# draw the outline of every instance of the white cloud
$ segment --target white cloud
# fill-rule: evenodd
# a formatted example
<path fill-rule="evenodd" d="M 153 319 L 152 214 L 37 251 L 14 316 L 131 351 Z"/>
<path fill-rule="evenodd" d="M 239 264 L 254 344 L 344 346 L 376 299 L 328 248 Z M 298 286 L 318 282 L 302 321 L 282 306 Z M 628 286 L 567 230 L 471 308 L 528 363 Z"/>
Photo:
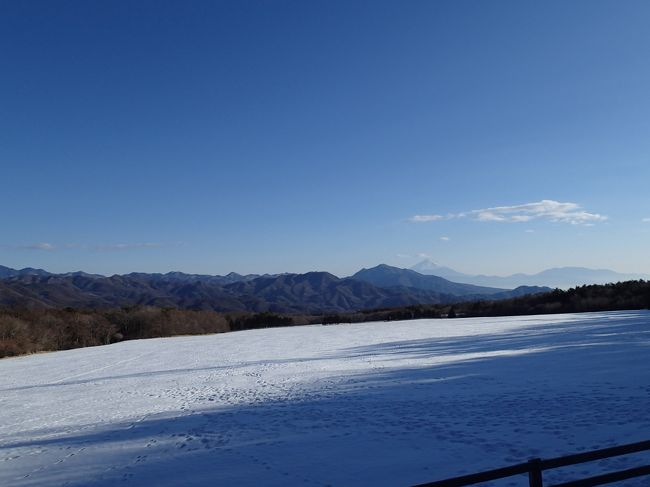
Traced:
<path fill-rule="evenodd" d="M 52 244 L 46 242 L 43 242 L 39 243 L 27 245 L 23 245 L 17 247 L 20 249 L 27 250 L 35 250 L 52 251 L 56 249 L 56 248 L 57 247 Z"/>
<path fill-rule="evenodd" d="M 118 244 L 102 245 L 95 246 L 95 250 L 104 251 L 121 251 L 135 249 L 160 248 L 163 245 L 159 243 L 116 243 Z"/>
<path fill-rule="evenodd" d="M 445 219 L 445 217 L 441 215 L 433 214 L 429 215 L 416 215 L 410 218 L 409 221 L 416 223 L 439 221 Z"/>
<path fill-rule="evenodd" d="M 650 217 L 646 218 L 643 218 L 642 221 L 648 223 L 650 223 Z"/>
<path fill-rule="evenodd" d="M 606 216 L 585 211 L 579 204 L 570 202 L 560 202 L 552 200 L 542 200 L 537 202 L 508 206 L 501 206 L 475 210 L 449 215 L 445 217 L 438 215 L 417 215 L 411 218 L 410 222 L 428 222 L 449 219 L 469 218 L 477 221 L 494 222 L 524 223 L 534 220 L 545 220 L 553 222 L 566 223 L 576 225 L 590 225 L 607 220 Z"/>
<path fill-rule="evenodd" d="M 446 236 L 442 236 L 441 235 L 440 240 L 445 241 L 449 241 L 450 239 L 450 237 Z"/>
<path fill-rule="evenodd" d="M 56 245 L 46 242 L 38 242 L 40 243 L 18 245 L 0 244 L 0 248 L 19 250 L 53 251 L 74 250 L 76 249 L 88 251 L 123 251 L 135 249 L 151 249 L 171 245 L 183 245 L 182 241 L 174 244 L 165 244 L 152 242 L 134 243 L 101 244 L 93 245 L 88 244 L 68 243 L 61 245 Z"/>
<path fill-rule="evenodd" d="M 477 220 L 482 221 L 525 222 L 537 219 L 573 224 L 590 224 L 607 220 L 607 217 L 599 214 L 584 211 L 581 206 L 575 203 L 567 202 L 560 202 L 552 200 L 544 200 L 537 202 L 511 206 L 503 206 L 477 210 L 470 212 Z"/>
<path fill-rule="evenodd" d="M 430 254 L 422 252 L 412 254 L 398 253 L 395 256 L 400 259 L 427 259 L 429 260 L 433 258 Z"/>
<path fill-rule="evenodd" d="M 524 233 L 533 233 L 536 231 L 532 229 L 528 229 L 524 231 L 526 232 Z"/>

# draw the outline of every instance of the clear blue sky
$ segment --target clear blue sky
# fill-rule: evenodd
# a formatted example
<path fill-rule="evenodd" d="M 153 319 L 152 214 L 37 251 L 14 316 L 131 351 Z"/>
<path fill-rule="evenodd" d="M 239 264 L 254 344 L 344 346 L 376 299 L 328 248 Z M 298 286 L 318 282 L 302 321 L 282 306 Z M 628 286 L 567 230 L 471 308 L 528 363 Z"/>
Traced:
<path fill-rule="evenodd" d="M 259 1 L 2 1 L 0 8 L 0 265 L 106 273 L 186 271 L 210 274 L 326 270 L 342 276 L 382 262 L 409 267 L 423 255 L 464 272 L 501 274 L 538 271 L 548 267 L 574 265 L 650 273 L 650 3 L 646 1 Z"/>

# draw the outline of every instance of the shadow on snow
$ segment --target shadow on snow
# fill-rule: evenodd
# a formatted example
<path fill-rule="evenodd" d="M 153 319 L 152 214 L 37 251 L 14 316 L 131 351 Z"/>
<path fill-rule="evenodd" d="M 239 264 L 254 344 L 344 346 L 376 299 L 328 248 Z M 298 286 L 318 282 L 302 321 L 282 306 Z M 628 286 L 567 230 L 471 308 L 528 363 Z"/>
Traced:
<path fill-rule="evenodd" d="M 23 448 L 84 452 L 87 466 L 61 468 L 55 478 L 34 477 L 33 485 L 54 485 L 65 479 L 69 485 L 106 486 L 122 481 L 132 485 L 288 485 L 412 484 L 524 461 L 533 456 L 549 457 L 647 439 L 650 435 L 650 377 L 647 364 L 650 348 L 650 313 L 583 314 L 573 321 L 531 325 L 515 332 L 402 341 L 346 349 L 330 356 L 307 360 L 378 359 L 378 367 L 366 373 L 341 376 L 307 390 L 299 400 L 274 399 L 261 403 L 233 406 L 195 408 L 191 414 L 159 416 L 122 424 L 84 426 L 91 431 L 68 434 L 62 430 L 53 437 L 3 442 L 0 453 Z M 448 357 L 449 361 L 428 367 L 390 368 L 390 361 L 408 358 Z M 598 462 L 589 472 L 630 466 L 628 458 Z M 548 473 L 548 479 L 562 478 L 562 472 Z M 499 351 L 493 356 L 462 356 Z M 179 372 L 173 369 L 152 374 Z M 23 479 L 21 485 L 30 485 L 29 479 Z M 255 366 L 254 361 L 240 366 Z M 575 472 L 587 471 L 581 466 Z"/>

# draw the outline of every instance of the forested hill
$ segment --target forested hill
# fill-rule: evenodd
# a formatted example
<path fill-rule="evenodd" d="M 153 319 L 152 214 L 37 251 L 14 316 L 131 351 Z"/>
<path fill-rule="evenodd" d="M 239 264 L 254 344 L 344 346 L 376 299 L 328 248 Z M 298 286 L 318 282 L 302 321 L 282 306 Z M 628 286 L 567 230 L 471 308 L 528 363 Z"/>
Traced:
<path fill-rule="evenodd" d="M 242 276 L 233 274 L 222 276 L 190 275 L 181 273 L 155 274 L 136 273 L 106 277 L 81 273 L 53 274 L 37 269 L 24 269 L 20 271 L 4 268 L 4 278 L 0 276 L 0 306 L 39 308 L 63 308 L 106 309 L 133 306 L 146 306 L 226 312 L 260 312 L 320 314 L 325 313 L 344 313 L 367 309 L 405 306 L 419 304 L 447 303 L 481 298 L 500 299 L 549 290 L 541 287 L 523 287 L 511 290 L 480 287 L 455 283 L 433 276 L 425 276 L 409 270 L 379 266 L 370 277 L 361 272 L 360 278 L 340 278 L 326 272 L 311 272 L 303 274 L 257 275 Z"/>
<path fill-rule="evenodd" d="M 586 285 L 564 290 L 557 289 L 550 292 L 501 300 L 482 300 L 458 302 L 451 305 L 414 306 L 380 310 L 368 313 L 373 315 L 373 319 L 390 317 L 390 319 L 410 319 L 438 317 L 478 317 L 587 312 L 644 309 L 650 309 L 650 281 L 638 280 L 599 285 Z"/>
<path fill-rule="evenodd" d="M 408 319 L 495 316 L 603 311 L 634 309 L 650 309 L 650 281 L 629 281 L 614 284 L 583 286 L 564 291 L 560 290 L 510 299 L 457 302 L 452 304 L 417 305 L 369 310 L 359 312 L 331 314 L 292 314 L 244 312 L 222 313 L 209 310 L 187 310 L 146 306 L 106 309 L 54 309 L 0 308 L 0 357 L 29 353 L 107 344 L 122 340 L 192 334 L 216 333 L 266 327 Z"/>

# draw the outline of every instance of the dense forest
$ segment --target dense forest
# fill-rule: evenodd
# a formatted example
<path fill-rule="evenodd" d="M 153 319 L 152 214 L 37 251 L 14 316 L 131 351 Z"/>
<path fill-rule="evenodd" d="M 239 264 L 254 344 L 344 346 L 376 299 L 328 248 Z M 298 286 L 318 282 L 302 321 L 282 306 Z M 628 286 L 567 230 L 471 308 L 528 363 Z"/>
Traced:
<path fill-rule="evenodd" d="M 448 318 L 560 313 L 637 309 L 650 309 L 650 281 L 624 281 L 616 284 L 581 286 L 564 291 L 559 289 L 548 293 L 524 296 L 505 300 L 487 300 L 370 310 L 332 315 L 307 315 L 245 312 L 227 313 L 181 309 L 146 307 L 128 307 L 104 310 L 82 309 L 32 309 L 10 308 L 0 309 L 0 357 L 108 344 L 125 340 L 182 335 L 217 333 L 269 327 L 314 324 L 329 324 L 426 318 Z"/>

